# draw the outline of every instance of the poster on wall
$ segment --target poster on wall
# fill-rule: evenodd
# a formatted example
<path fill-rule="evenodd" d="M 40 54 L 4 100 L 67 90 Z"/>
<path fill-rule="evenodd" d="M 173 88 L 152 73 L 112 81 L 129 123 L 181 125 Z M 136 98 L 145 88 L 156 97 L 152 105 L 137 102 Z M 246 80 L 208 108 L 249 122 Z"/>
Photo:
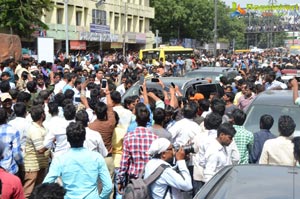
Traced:
<path fill-rule="evenodd" d="M 37 38 L 38 48 L 38 63 L 40 63 L 42 61 L 50 62 L 53 63 L 54 61 L 54 40 L 53 38 L 39 37 Z"/>

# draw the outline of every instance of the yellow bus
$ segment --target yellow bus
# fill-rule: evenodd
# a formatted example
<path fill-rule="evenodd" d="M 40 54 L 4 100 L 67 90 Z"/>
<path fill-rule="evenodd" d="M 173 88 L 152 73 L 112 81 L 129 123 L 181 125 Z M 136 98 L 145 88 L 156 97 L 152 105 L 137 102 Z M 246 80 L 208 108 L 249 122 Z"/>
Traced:
<path fill-rule="evenodd" d="M 235 50 L 234 52 L 235 54 L 248 53 L 252 50 L 248 49 L 241 49 L 239 50 Z"/>
<path fill-rule="evenodd" d="M 293 45 L 295 46 L 290 46 L 290 54 L 294 56 L 296 55 L 300 55 L 300 45 Z"/>
<path fill-rule="evenodd" d="M 184 59 L 188 58 L 193 55 L 194 51 L 192 48 L 185 48 L 181 46 L 163 46 L 161 47 L 152 49 L 148 49 L 140 50 L 139 54 L 139 58 L 142 59 L 144 59 L 146 63 L 154 63 L 156 59 L 157 60 L 159 61 L 162 57 L 164 63 L 166 60 L 171 61 L 176 61 L 179 55 L 180 56 Z"/>

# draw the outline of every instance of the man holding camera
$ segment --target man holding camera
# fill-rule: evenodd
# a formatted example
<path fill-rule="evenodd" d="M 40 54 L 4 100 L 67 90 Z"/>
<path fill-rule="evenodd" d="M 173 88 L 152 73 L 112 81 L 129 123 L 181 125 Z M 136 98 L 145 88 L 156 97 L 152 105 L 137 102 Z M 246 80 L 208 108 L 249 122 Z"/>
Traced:
<path fill-rule="evenodd" d="M 170 141 L 165 138 L 159 138 L 154 140 L 149 148 L 148 152 L 153 158 L 146 164 L 144 178 L 146 178 L 152 174 L 160 165 L 165 165 L 169 166 L 163 172 L 160 176 L 155 182 L 151 184 L 150 189 L 152 199 L 158 199 L 163 198 L 167 199 L 172 198 L 174 199 L 179 198 L 183 198 L 181 190 L 184 191 L 188 191 L 193 188 L 190 174 L 186 165 L 185 160 L 185 151 L 181 146 L 176 153 Z M 177 168 L 175 171 L 171 166 L 173 163 L 174 155 L 177 161 Z"/>

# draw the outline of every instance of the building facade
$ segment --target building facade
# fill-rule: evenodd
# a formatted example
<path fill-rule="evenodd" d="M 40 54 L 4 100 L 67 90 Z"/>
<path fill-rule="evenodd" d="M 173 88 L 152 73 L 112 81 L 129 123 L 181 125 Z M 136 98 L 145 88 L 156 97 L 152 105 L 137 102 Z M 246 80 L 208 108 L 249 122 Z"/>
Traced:
<path fill-rule="evenodd" d="M 64 49 L 67 32 L 70 43 L 70 50 L 100 49 L 122 48 L 124 42 L 127 49 L 151 48 L 154 41 L 154 35 L 150 29 L 150 19 L 154 19 L 154 8 L 151 8 L 149 4 L 149 0 L 66 0 L 53 0 L 54 8 L 49 12 L 45 13 L 42 19 L 48 26 L 49 28 L 46 33 L 41 36 L 53 37 L 55 41 L 55 49 Z M 66 15 L 68 16 L 66 21 Z"/>

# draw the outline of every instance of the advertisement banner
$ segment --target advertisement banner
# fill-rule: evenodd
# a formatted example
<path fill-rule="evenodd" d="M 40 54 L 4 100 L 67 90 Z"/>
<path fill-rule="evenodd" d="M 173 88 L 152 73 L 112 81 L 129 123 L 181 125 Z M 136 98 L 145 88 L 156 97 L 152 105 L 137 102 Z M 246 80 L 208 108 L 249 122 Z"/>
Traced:
<path fill-rule="evenodd" d="M 86 50 L 86 41 L 75 40 L 71 40 L 70 43 L 70 49 L 73 50 Z"/>
<path fill-rule="evenodd" d="M 109 35 L 110 31 L 110 26 L 106 25 L 90 24 L 90 32 L 101 33 L 108 33 Z"/>

